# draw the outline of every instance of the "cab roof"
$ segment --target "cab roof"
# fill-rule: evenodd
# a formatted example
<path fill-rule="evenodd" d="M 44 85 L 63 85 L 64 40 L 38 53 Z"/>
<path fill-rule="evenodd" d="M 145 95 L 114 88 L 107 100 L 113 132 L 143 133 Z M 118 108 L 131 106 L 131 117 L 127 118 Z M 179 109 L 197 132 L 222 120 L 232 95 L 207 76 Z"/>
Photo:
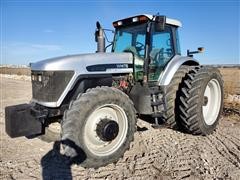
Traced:
<path fill-rule="evenodd" d="M 113 22 L 114 27 L 117 23 L 118 25 L 118 22 L 125 21 L 131 19 L 138 18 L 142 19 L 140 18 L 144 19 L 144 18 L 148 20 L 152 20 L 155 21 L 155 17 L 156 17 L 155 15 L 145 14 L 140 14 L 142 15 L 138 15 L 126 18 Z M 173 25 L 173 26 L 182 27 L 182 23 L 179 21 L 175 19 L 173 19 L 166 17 L 166 24 Z"/>

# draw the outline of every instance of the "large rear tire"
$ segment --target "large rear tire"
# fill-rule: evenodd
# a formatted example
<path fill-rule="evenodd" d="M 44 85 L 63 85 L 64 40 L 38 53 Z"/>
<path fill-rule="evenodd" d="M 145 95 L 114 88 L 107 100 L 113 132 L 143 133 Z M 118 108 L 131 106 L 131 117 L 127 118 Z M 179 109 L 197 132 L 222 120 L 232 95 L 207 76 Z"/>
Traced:
<path fill-rule="evenodd" d="M 180 124 L 177 119 L 176 114 L 178 114 L 178 109 L 175 108 L 176 104 L 178 104 L 178 102 L 177 97 L 180 90 L 180 85 L 182 82 L 185 75 L 194 67 L 182 65 L 177 71 L 172 79 L 170 83 L 167 87 L 166 90 L 167 110 L 165 118 L 166 123 L 172 128 L 175 129 L 181 129 Z"/>
<path fill-rule="evenodd" d="M 99 87 L 88 90 L 86 93 L 81 94 L 76 100 L 71 103 L 69 109 L 65 113 L 62 124 L 62 141 L 70 141 L 75 143 L 85 154 L 85 160 L 80 164 L 85 167 L 92 167 L 96 168 L 117 161 L 130 146 L 130 142 L 133 141 L 134 133 L 136 129 L 136 112 L 132 102 L 125 93 L 119 90 L 111 87 Z M 74 158 L 77 154 L 76 149 L 64 144 L 64 155 Z"/>
<path fill-rule="evenodd" d="M 191 70 L 186 76 L 182 84 L 180 85 L 181 89 L 179 97 L 179 107 L 178 105 L 179 110 L 178 117 L 182 125 L 187 132 L 194 134 L 199 134 L 206 135 L 212 133 L 215 129 L 218 123 L 223 107 L 223 83 L 221 75 L 218 69 L 210 67 L 198 66 Z"/>

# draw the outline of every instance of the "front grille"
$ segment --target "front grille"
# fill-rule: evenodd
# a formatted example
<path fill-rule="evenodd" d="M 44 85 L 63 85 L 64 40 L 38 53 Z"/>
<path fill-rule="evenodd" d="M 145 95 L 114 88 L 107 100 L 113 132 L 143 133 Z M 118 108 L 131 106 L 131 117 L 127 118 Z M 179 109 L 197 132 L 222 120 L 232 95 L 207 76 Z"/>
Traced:
<path fill-rule="evenodd" d="M 32 89 L 33 99 L 44 102 L 57 102 L 67 85 L 73 76 L 74 72 L 72 71 L 32 71 Z"/>

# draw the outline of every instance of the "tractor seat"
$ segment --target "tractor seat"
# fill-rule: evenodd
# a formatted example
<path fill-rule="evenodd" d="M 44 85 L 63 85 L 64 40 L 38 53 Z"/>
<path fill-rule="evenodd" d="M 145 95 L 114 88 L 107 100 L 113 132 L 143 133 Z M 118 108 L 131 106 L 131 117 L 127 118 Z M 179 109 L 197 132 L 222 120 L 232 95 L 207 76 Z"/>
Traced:
<path fill-rule="evenodd" d="M 157 49 L 152 49 L 150 53 L 150 65 L 161 66 L 163 63 L 164 65 L 164 58 L 163 56 L 164 48 L 159 49 L 155 48 Z"/>
<path fill-rule="evenodd" d="M 122 51 L 124 52 L 130 52 L 134 54 L 136 56 L 137 55 L 138 56 L 139 55 L 135 47 L 133 46 L 129 46 Z"/>

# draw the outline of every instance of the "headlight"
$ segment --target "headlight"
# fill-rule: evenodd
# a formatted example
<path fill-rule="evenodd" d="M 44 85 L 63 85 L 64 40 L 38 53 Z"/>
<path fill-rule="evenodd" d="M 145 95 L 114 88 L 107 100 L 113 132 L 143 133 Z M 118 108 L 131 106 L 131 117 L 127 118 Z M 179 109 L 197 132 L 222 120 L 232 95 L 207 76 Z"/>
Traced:
<path fill-rule="evenodd" d="M 42 75 L 43 76 L 42 74 L 34 74 L 32 73 L 31 77 L 32 81 L 37 81 L 41 82 L 43 79 Z"/>
<path fill-rule="evenodd" d="M 42 80 L 42 75 L 38 75 L 38 81 L 41 82 Z"/>

